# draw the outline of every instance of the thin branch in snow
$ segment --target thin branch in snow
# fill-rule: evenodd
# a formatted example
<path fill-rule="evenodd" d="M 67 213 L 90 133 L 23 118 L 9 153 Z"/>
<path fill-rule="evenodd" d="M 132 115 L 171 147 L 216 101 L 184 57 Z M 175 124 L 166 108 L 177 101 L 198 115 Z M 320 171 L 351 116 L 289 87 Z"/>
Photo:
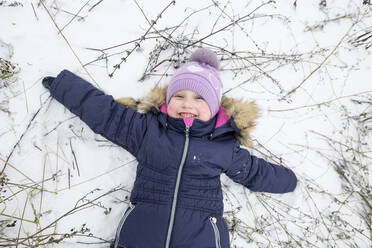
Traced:
<path fill-rule="evenodd" d="M 32 8 L 37 21 L 39 21 L 39 19 L 36 13 L 33 3 L 31 3 Z"/>
<path fill-rule="evenodd" d="M 74 160 L 73 165 L 76 164 L 77 171 L 78 173 L 79 178 L 80 176 L 80 172 L 77 159 L 76 156 L 76 155 L 72 146 L 71 139 L 70 137 L 69 142 L 70 140 L 70 146 L 71 150 Z"/>
<path fill-rule="evenodd" d="M 113 77 L 114 74 L 117 69 L 120 69 L 120 65 L 127 60 L 129 56 L 133 53 L 133 51 L 140 47 L 141 42 L 145 39 L 146 36 L 157 22 L 162 16 L 167 9 L 172 5 L 176 5 L 176 1 L 172 0 L 160 13 L 156 18 L 156 19 L 151 21 L 151 25 L 150 26 L 147 30 L 143 36 L 141 36 L 140 41 L 135 43 L 135 46 L 128 52 L 126 56 L 121 58 L 121 60 L 119 64 L 114 65 L 114 69 L 109 75 L 109 77 Z"/>
<path fill-rule="evenodd" d="M 58 122 L 58 124 L 53 128 L 51 130 L 44 134 L 44 136 L 47 136 L 58 128 L 58 127 L 66 122 L 67 122 L 73 119 L 77 118 L 77 116 L 73 116 L 63 121 Z"/>
<path fill-rule="evenodd" d="M 101 3 L 103 2 L 103 0 L 99 0 L 98 2 L 91 7 L 88 11 L 89 12 L 90 12 Z"/>
<path fill-rule="evenodd" d="M 156 19 L 151 21 L 151 25 L 150 26 L 143 36 L 141 36 L 140 41 L 135 43 L 135 46 L 128 52 L 126 56 L 121 58 L 121 62 L 118 64 L 114 65 L 114 70 L 108 75 L 112 78 L 114 74 L 117 69 L 120 69 L 120 65 L 127 60 L 127 59 L 133 52 L 135 50 L 140 47 L 140 43 L 144 40 L 146 36 L 157 22 L 162 16 L 167 9 L 172 5 L 175 5 L 176 2 L 173 0 L 160 12 L 162 13 L 158 14 Z"/>
<path fill-rule="evenodd" d="M 68 168 L 68 189 L 71 189 L 71 182 L 70 181 L 71 177 L 70 168 Z"/>
<path fill-rule="evenodd" d="M 29 200 L 28 194 L 25 200 L 25 203 L 23 208 L 22 215 L 20 219 L 20 222 L 17 236 L 16 240 L 19 240 L 20 239 L 20 235 L 22 227 L 22 224 L 24 219 L 25 211 L 27 206 L 28 198 Z M 15 246 L 18 247 L 18 246 L 19 245 Z"/>
<path fill-rule="evenodd" d="M 291 90 L 284 96 L 285 98 L 296 92 L 311 76 L 321 68 L 324 64 L 336 51 L 340 46 L 344 40 L 349 34 L 350 32 L 357 23 L 355 22 L 354 22 L 343 36 L 332 50 L 318 66 L 305 77 L 299 85 L 295 87 Z"/>
<path fill-rule="evenodd" d="M 306 105 L 292 108 L 286 109 L 270 109 L 267 111 L 274 112 L 284 112 L 297 110 L 307 108 L 320 107 L 324 105 L 327 105 L 335 101 L 342 100 L 340 99 L 348 98 L 361 95 L 368 94 L 372 93 L 372 89 L 371 91 L 366 91 L 353 94 L 345 96 L 341 96 L 330 100 L 315 104 Z"/>
<path fill-rule="evenodd" d="M 73 21 L 79 14 L 84 8 L 87 4 L 88 5 L 91 0 L 88 0 L 78 11 L 75 15 L 74 13 L 74 15 L 69 22 L 64 25 L 59 31 L 59 35 L 68 25 L 70 25 Z"/>
<path fill-rule="evenodd" d="M 0 173 L 1 176 L 4 172 L 9 161 L 12 156 L 14 151 L 15 151 L 15 148 L 19 145 L 23 138 L 27 133 L 28 132 L 31 125 L 34 121 L 36 117 L 39 113 L 43 106 L 41 106 L 33 116 L 29 122 L 25 130 L 20 137 L 16 143 L 13 147 L 10 153 L 7 157 L 5 161 L 5 163 Z"/>
<path fill-rule="evenodd" d="M 119 187 L 108 191 L 98 196 L 91 200 L 88 200 L 87 197 L 88 194 L 91 194 L 97 190 L 94 190 L 90 192 L 86 195 L 77 201 L 77 202 L 74 207 L 41 229 L 31 235 L 30 235 L 25 238 L 17 238 L 16 241 L 15 245 L 22 243 L 34 238 L 39 234 L 53 226 L 58 223 L 61 219 L 66 217 L 72 214 L 77 211 L 84 209 L 88 207 L 92 207 L 92 204 L 96 202 L 100 199 L 113 193 L 121 189 Z M 86 201 L 84 200 L 87 199 Z"/>
<path fill-rule="evenodd" d="M 24 83 L 24 81 L 22 81 L 22 84 L 25 97 L 25 101 L 27 113 L 29 113 L 29 109 L 27 97 L 26 91 Z"/>
<path fill-rule="evenodd" d="M 43 2 L 44 1 L 39 0 L 39 1 L 44 8 L 48 15 L 59 32 L 60 34 L 63 38 L 69 47 L 72 52 L 83 68 L 88 75 L 91 79 L 94 84 L 100 89 L 101 89 L 99 85 L 92 76 L 86 68 L 84 67 L 82 62 L 79 57 L 76 53 L 67 39 L 61 31 L 61 30 L 50 13 L 48 9 Z"/>
<path fill-rule="evenodd" d="M 74 17 L 72 18 L 77 17 L 78 17 L 80 21 L 81 20 L 84 20 L 85 16 L 81 16 L 70 12 L 62 9 L 58 7 L 56 6 L 58 5 L 51 7 L 53 9 L 58 11 L 62 11 L 62 12 L 72 16 Z"/>

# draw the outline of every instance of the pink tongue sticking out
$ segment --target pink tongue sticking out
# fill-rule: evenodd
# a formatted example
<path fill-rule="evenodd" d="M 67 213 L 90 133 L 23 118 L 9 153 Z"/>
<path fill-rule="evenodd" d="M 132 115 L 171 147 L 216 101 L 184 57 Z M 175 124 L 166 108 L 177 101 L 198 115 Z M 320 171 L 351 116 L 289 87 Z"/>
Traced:
<path fill-rule="evenodd" d="M 182 118 L 186 126 L 191 127 L 193 123 L 194 119 L 195 118 Z"/>

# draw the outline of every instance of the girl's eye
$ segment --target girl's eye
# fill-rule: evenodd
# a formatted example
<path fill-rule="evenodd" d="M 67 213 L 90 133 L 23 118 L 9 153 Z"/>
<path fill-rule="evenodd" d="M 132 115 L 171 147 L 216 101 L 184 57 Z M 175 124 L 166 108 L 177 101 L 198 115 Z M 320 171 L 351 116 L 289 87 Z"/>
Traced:
<path fill-rule="evenodd" d="M 183 98 L 183 96 L 181 95 L 176 95 L 173 97 L 178 98 Z"/>
<path fill-rule="evenodd" d="M 200 100 L 204 100 L 204 98 L 200 96 L 197 96 L 196 99 Z"/>

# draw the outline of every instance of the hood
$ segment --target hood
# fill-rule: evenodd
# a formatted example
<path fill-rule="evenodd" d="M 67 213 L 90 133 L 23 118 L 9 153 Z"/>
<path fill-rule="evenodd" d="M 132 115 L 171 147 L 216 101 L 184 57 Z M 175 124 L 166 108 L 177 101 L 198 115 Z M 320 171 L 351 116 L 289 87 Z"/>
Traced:
<path fill-rule="evenodd" d="M 240 99 L 235 99 L 226 97 L 222 97 L 221 105 L 224 109 L 229 119 L 234 122 L 236 127 L 239 130 L 235 134 L 236 137 L 243 146 L 252 147 L 253 144 L 251 136 L 251 133 L 255 125 L 255 121 L 258 117 L 258 109 L 254 103 L 250 102 Z M 125 97 L 116 99 L 117 102 L 133 109 L 139 112 L 144 113 L 149 113 L 154 106 L 159 112 L 161 107 L 166 101 L 166 95 L 168 86 L 159 87 L 155 86 L 149 93 L 142 98 L 138 100 L 130 97 Z"/>

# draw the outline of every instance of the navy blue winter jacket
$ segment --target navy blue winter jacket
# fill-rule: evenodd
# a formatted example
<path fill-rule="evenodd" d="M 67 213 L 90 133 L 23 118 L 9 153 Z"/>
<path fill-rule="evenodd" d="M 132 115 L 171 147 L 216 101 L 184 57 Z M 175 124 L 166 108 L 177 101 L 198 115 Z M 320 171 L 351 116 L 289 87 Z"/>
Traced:
<path fill-rule="evenodd" d="M 295 174 L 289 169 L 271 163 L 251 155 L 247 150 L 242 148 L 235 136 L 239 132 L 233 119 L 215 129 L 216 117 L 207 122 L 195 120 L 191 127 L 187 128 L 182 119 L 172 118 L 154 108 L 147 113 L 140 113 L 115 101 L 112 96 L 107 95 L 83 79 L 64 69 L 57 77 L 50 89 L 52 96 L 60 102 L 73 113 L 80 117 L 92 130 L 125 149 L 138 159 L 136 178 L 130 199 L 131 203 L 120 222 L 113 246 L 131 248 L 226 248 L 230 247 L 228 227 L 223 219 L 223 199 L 219 174 L 224 173 L 234 181 L 243 185 L 253 191 L 280 193 L 293 191 L 297 181 Z"/>

